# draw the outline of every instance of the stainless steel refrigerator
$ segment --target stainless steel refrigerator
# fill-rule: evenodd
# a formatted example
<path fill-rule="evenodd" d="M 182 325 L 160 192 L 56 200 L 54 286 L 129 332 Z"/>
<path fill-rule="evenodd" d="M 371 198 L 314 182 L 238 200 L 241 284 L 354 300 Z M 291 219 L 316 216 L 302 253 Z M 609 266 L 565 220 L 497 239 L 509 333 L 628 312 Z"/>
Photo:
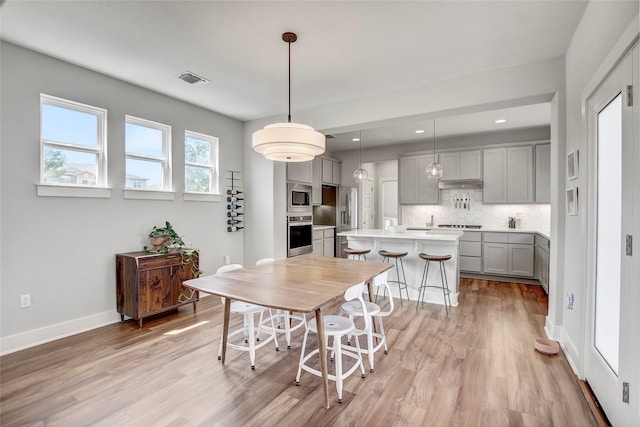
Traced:
<path fill-rule="evenodd" d="M 356 188 L 340 186 L 338 189 L 338 196 L 336 214 L 336 229 L 337 233 L 345 231 L 351 231 L 357 229 L 357 220 L 358 214 L 357 210 L 358 198 L 358 189 Z M 336 239 L 336 257 L 346 258 L 344 251 L 347 247 L 347 242 L 346 237 L 342 237 L 338 236 Z"/>

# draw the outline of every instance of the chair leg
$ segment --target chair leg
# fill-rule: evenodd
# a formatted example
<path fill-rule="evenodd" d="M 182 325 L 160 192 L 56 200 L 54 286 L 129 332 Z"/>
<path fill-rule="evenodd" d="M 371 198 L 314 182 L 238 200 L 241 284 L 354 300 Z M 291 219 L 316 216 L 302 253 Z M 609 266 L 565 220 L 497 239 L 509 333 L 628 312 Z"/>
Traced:
<path fill-rule="evenodd" d="M 384 348 L 384 353 L 387 354 L 388 354 L 388 349 L 386 339 L 386 335 L 384 331 L 382 316 L 378 316 L 378 321 L 380 333 L 381 334 L 383 338 Z"/>
<path fill-rule="evenodd" d="M 254 324 L 255 320 L 254 318 L 254 314 L 248 314 L 250 315 L 245 315 L 245 319 L 247 319 L 249 336 L 248 339 L 249 351 L 251 366 L 251 370 L 255 369 L 255 329 Z"/>
<path fill-rule="evenodd" d="M 333 351 L 335 354 L 335 369 L 336 385 L 338 397 L 338 402 L 342 403 L 343 380 L 342 363 L 342 355 L 341 342 L 340 337 L 334 336 L 333 339 Z"/>
<path fill-rule="evenodd" d="M 404 268 L 403 259 L 401 258 L 399 258 L 401 268 L 402 272 L 402 276 L 404 287 L 405 293 L 407 297 L 408 302 L 409 300 L 408 288 L 407 284 L 406 279 L 406 274 Z M 400 291 L 399 293 L 401 293 L 401 288 Z"/>
<path fill-rule="evenodd" d="M 374 371 L 374 352 L 373 350 L 374 346 L 373 341 L 372 328 L 370 327 L 367 331 L 366 335 L 367 337 L 368 355 L 368 359 L 370 367 L 370 372 L 373 373 Z M 370 320 L 373 321 L 373 319 Z"/>
<path fill-rule="evenodd" d="M 279 346 L 277 340 L 277 334 L 275 329 L 275 325 L 273 321 L 273 315 L 271 310 L 270 308 L 268 309 L 271 322 L 271 329 L 272 335 L 275 345 L 275 350 L 279 352 Z M 260 327 L 262 324 L 262 322 L 264 310 L 262 310 L 260 317 Z"/>
<path fill-rule="evenodd" d="M 284 316 L 285 332 L 285 336 L 287 344 L 287 349 L 291 348 L 290 342 L 291 344 L 291 339 L 290 318 L 290 312 L 286 310 L 284 310 Z"/>
<path fill-rule="evenodd" d="M 303 361 L 305 356 L 306 344 L 309 331 L 310 330 L 306 329 L 303 338 L 302 346 L 300 355 L 300 359 L 297 373 L 296 378 L 295 384 L 299 386 Z"/>
<path fill-rule="evenodd" d="M 449 294 L 448 281 L 446 276 L 446 272 L 444 266 L 444 264 L 441 260 L 440 264 L 441 280 L 442 280 L 443 294 L 444 304 L 446 309 L 446 313 L 448 314 L 447 299 L 449 300 L 449 306 L 451 306 L 450 293 Z M 446 290 L 445 292 L 445 288 L 446 286 Z"/>
<path fill-rule="evenodd" d="M 426 261 L 425 266 L 423 270 L 423 275 L 421 280 L 421 284 L 419 288 L 419 292 L 418 299 L 416 306 L 416 310 L 417 310 L 421 302 L 423 302 L 424 296 L 426 289 L 428 276 L 429 266 L 430 262 Z"/>

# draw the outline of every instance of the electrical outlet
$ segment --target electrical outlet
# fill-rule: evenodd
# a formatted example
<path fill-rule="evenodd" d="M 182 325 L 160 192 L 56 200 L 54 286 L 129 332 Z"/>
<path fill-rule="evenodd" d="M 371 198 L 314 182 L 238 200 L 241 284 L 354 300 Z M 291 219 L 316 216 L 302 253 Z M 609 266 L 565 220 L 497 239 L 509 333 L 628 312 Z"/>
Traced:
<path fill-rule="evenodd" d="M 229 255 L 225 255 L 223 258 L 224 265 L 229 265 L 231 263 L 230 258 L 230 256 Z"/>
<path fill-rule="evenodd" d="M 31 296 L 30 294 L 20 295 L 20 303 L 21 308 L 31 307 Z"/>
<path fill-rule="evenodd" d="M 574 294 L 572 293 L 567 293 L 567 309 L 572 310 L 573 310 L 574 306 Z"/>

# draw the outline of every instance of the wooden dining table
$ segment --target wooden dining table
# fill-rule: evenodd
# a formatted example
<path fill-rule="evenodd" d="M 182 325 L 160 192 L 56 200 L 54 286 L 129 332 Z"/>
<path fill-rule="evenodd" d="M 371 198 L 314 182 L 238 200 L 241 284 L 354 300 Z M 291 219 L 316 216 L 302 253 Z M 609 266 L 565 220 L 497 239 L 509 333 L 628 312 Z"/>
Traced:
<path fill-rule="evenodd" d="M 323 306 L 340 296 L 350 287 L 365 281 L 368 285 L 370 301 L 374 298 L 372 283 L 373 277 L 391 268 L 393 264 L 370 261 L 363 261 L 314 256 L 298 256 L 224 273 L 205 276 L 185 281 L 184 285 L 199 291 L 223 297 L 224 306 L 221 363 L 225 362 L 226 348 L 229 325 L 230 305 L 233 300 L 243 301 L 267 307 L 301 313 L 315 312 L 318 331 L 318 340 L 325 408 L 330 408 L 326 346 L 324 338 Z"/>

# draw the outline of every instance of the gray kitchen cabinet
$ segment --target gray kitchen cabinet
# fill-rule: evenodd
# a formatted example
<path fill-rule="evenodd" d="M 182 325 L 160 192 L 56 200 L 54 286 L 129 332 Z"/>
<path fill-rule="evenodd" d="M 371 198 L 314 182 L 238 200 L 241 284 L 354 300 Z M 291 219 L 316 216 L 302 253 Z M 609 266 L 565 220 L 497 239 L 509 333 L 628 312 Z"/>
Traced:
<path fill-rule="evenodd" d="M 315 157 L 312 163 L 312 203 L 314 206 L 318 206 L 322 204 L 322 163 L 323 159 L 319 157 Z"/>
<path fill-rule="evenodd" d="M 312 161 L 306 162 L 287 162 L 287 181 L 298 182 L 307 184 L 311 185 L 313 180 L 312 171 Z"/>
<path fill-rule="evenodd" d="M 533 149 L 531 145 L 523 146 L 491 149 L 483 150 L 483 203 L 533 203 Z"/>
<path fill-rule="evenodd" d="M 535 203 L 550 203 L 550 144 L 540 144 L 535 146 Z"/>
<path fill-rule="evenodd" d="M 327 229 L 323 230 L 323 256 L 328 257 L 335 257 L 335 235 L 333 227 L 332 229 Z"/>
<path fill-rule="evenodd" d="M 459 152 L 443 153 L 439 155 L 439 161 L 443 168 L 443 175 L 440 180 L 480 179 L 482 179 L 482 152 L 478 150 L 476 151 L 463 151 Z"/>
<path fill-rule="evenodd" d="M 332 180 L 333 184 L 337 185 L 341 185 L 341 164 L 337 162 L 334 162 L 332 166 Z"/>
<path fill-rule="evenodd" d="M 331 159 L 323 158 L 322 159 L 321 163 L 322 167 L 322 172 L 321 176 L 322 180 L 322 184 L 329 185 L 341 185 L 341 164 Z"/>
<path fill-rule="evenodd" d="M 400 158 L 399 171 L 399 176 L 400 204 L 418 204 L 422 205 L 429 204 L 439 204 L 438 180 L 427 178 L 425 172 L 426 166 L 433 161 L 433 155 L 418 155 L 416 156 L 408 156 Z"/>
<path fill-rule="evenodd" d="M 511 276 L 534 277 L 534 235 L 529 233 L 517 233 L 483 232 L 483 266 L 485 274 L 490 274 Z"/>
<path fill-rule="evenodd" d="M 482 265 L 482 232 L 468 231 L 464 231 L 462 236 L 460 237 L 459 252 L 459 264 L 461 272 L 465 271 L 475 273 L 482 273 L 483 270 Z"/>
<path fill-rule="evenodd" d="M 335 257 L 335 229 L 333 228 L 326 229 L 313 230 L 313 241 L 312 239 L 313 250 L 312 255 L 330 257 Z"/>
<path fill-rule="evenodd" d="M 535 276 L 538 280 L 545 291 L 548 295 L 549 289 L 549 262 L 550 256 L 549 252 L 550 248 L 550 241 L 539 235 L 535 235 Z"/>
<path fill-rule="evenodd" d="M 490 243 L 483 243 L 483 270 L 485 274 L 506 275 L 508 274 L 508 244 L 506 243 L 488 242 Z"/>

